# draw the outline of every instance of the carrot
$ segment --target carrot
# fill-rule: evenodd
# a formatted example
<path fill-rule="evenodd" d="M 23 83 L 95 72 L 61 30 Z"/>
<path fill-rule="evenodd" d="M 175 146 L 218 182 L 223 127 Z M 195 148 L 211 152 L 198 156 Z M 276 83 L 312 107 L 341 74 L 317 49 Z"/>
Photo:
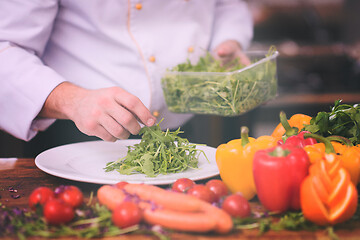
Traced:
<path fill-rule="evenodd" d="M 108 185 L 104 185 L 98 189 L 97 193 L 97 197 L 100 203 L 104 205 L 111 210 L 114 210 L 116 206 L 123 202 L 126 196 L 126 195 L 122 190 L 117 188 L 113 186 Z"/>
<path fill-rule="evenodd" d="M 198 212 L 183 212 L 165 209 L 155 209 L 157 210 L 146 209 L 143 213 L 144 220 L 149 223 L 155 225 L 160 225 L 160 226 L 175 230 L 187 231 L 196 232 L 207 232 L 212 230 L 216 227 L 217 223 L 215 219 L 208 216 L 209 215 L 204 213 Z"/>
<path fill-rule="evenodd" d="M 190 212 L 199 211 L 204 201 L 200 200 L 193 196 L 188 195 L 181 193 L 168 191 L 156 186 L 143 184 L 128 184 L 124 186 L 124 190 L 132 195 L 136 195 L 142 199 L 142 200 L 149 201 L 164 208 L 173 210 Z"/>

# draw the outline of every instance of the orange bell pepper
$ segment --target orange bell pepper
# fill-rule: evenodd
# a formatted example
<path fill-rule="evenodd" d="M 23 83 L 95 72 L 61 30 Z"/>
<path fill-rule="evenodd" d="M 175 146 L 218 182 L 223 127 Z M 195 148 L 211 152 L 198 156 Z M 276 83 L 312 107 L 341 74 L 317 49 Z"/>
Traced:
<path fill-rule="evenodd" d="M 216 162 L 219 169 L 221 179 L 222 179 L 232 193 L 241 192 L 244 197 L 249 200 L 253 198 L 256 194 L 256 189 L 253 176 L 253 158 L 256 151 L 269 148 L 277 145 L 277 140 L 270 136 L 262 136 L 256 139 L 248 136 L 249 131 L 247 127 L 241 127 L 241 139 L 232 140 L 225 144 L 222 144 L 217 147 L 216 154 Z"/>
<path fill-rule="evenodd" d="M 352 182 L 356 185 L 360 182 L 360 150 L 355 147 L 347 147 L 344 152 L 340 153 L 340 158 L 342 162 L 343 166 L 349 173 L 351 177 Z"/>
<path fill-rule="evenodd" d="M 309 157 L 310 163 L 312 164 L 316 162 L 318 160 L 322 158 L 325 152 L 325 147 L 324 143 L 318 143 L 311 145 L 307 145 L 302 148 L 307 152 L 307 153 Z"/>
<path fill-rule="evenodd" d="M 349 173 L 341 166 L 341 162 L 334 153 L 326 153 L 323 158 L 318 160 L 317 162 L 310 166 L 309 174 L 302 183 L 300 189 L 300 198 L 301 208 L 305 218 L 319 225 L 332 225 L 343 222 L 351 218 L 356 212 L 358 202 L 358 194 L 354 185 L 351 181 Z"/>
<path fill-rule="evenodd" d="M 331 141 L 332 149 L 331 147 L 331 152 L 338 154 L 338 158 L 340 159 L 342 166 L 349 172 L 351 179 L 355 186 L 359 183 L 360 179 L 360 149 L 356 146 L 350 146 L 353 144 L 349 140 L 342 137 L 333 136 L 327 138 L 335 141 Z M 304 149 L 307 153 L 309 157 L 310 163 L 315 163 L 319 159 L 321 159 L 324 153 L 326 148 L 324 143 L 316 143 L 318 144 L 304 146 Z M 342 140 L 343 144 L 336 141 Z"/>
<path fill-rule="evenodd" d="M 310 120 L 313 118 L 309 116 L 302 114 L 296 114 L 292 116 L 291 117 L 288 121 L 289 125 L 293 128 L 296 128 L 297 130 L 296 134 L 297 133 L 302 129 L 303 129 L 305 124 L 310 124 Z M 282 137 L 286 132 L 286 131 L 282 123 L 279 123 L 272 133 L 271 136 L 280 140 Z M 283 112 L 280 113 L 280 119 L 282 114 L 286 114 Z"/>
<path fill-rule="evenodd" d="M 343 165 L 345 169 L 349 172 L 353 183 L 356 185 L 360 182 L 360 150 L 359 145 L 355 146 L 352 144 L 351 140 L 341 136 L 331 136 L 327 138 L 333 140 L 331 142 L 334 148 L 336 153 L 339 155 L 342 160 Z"/>

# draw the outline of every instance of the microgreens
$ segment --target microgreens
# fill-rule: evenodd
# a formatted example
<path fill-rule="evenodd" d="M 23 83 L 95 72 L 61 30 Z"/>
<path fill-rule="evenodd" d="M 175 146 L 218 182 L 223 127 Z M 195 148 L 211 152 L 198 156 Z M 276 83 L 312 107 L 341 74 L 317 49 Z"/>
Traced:
<path fill-rule="evenodd" d="M 177 173 L 190 168 L 194 169 L 198 168 L 198 158 L 201 153 L 207 158 L 203 150 L 196 149 L 197 144 L 192 144 L 185 138 L 181 138 L 178 134 L 182 133 L 179 128 L 175 131 L 166 130 L 162 132 L 159 123 L 151 127 L 143 127 L 139 133 L 142 137 L 140 143 L 128 147 L 128 151 L 126 156 L 115 161 L 107 163 L 105 170 L 107 172 L 117 170 L 120 174 L 124 174 L 128 175 L 134 173 L 142 173 L 150 177 L 155 177 L 160 174 Z"/>

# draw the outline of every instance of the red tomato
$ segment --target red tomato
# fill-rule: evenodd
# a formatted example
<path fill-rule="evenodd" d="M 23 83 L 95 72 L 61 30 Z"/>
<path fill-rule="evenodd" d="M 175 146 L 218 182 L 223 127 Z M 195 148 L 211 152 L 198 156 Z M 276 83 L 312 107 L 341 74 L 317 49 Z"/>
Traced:
<path fill-rule="evenodd" d="M 35 209 L 36 205 L 38 204 L 43 205 L 50 199 L 51 199 L 55 198 L 55 194 L 54 191 L 47 187 L 39 187 L 32 191 L 32 192 L 29 197 L 29 207 L 33 209 Z"/>
<path fill-rule="evenodd" d="M 216 202 L 220 200 L 223 197 L 227 195 L 228 195 L 228 189 L 225 183 L 222 181 L 218 179 L 212 179 L 206 183 L 206 186 L 214 193 L 215 199 L 214 199 Z"/>
<path fill-rule="evenodd" d="M 142 213 L 140 209 L 136 203 L 127 201 L 124 201 L 119 205 L 115 208 L 112 214 L 112 220 L 115 225 L 121 228 L 124 228 L 132 226 L 137 224 L 141 221 L 142 217 Z"/>
<path fill-rule="evenodd" d="M 194 184 L 187 192 L 187 194 L 192 195 L 198 198 L 207 202 L 212 203 L 214 202 L 215 196 L 213 192 L 207 187 L 205 185 L 199 184 Z"/>
<path fill-rule="evenodd" d="M 126 184 L 127 186 L 128 182 L 122 181 L 117 183 L 116 182 L 115 187 L 119 189 L 123 189 Z"/>
<path fill-rule="evenodd" d="M 178 192 L 185 192 L 191 188 L 195 183 L 194 181 L 188 178 L 179 178 L 181 179 L 177 179 L 172 186 L 172 190 Z"/>
<path fill-rule="evenodd" d="M 71 186 L 62 186 L 56 189 L 55 192 L 57 193 L 56 197 L 62 200 L 66 203 L 70 205 L 74 208 L 76 208 L 80 206 L 83 202 L 83 194 L 79 188 L 75 186 L 69 185 Z"/>
<path fill-rule="evenodd" d="M 238 217 L 242 218 L 250 216 L 251 212 L 250 206 L 249 203 L 246 198 L 245 198 L 240 194 L 232 194 L 225 198 L 225 199 L 222 205 L 222 209 L 224 210 L 232 216 L 234 217 Z"/>
<path fill-rule="evenodd" d="M 64 202 L 60 199 L 52 199 L 48 200 L 44 206 L 43 213 L 46 220 L 49 224 L 58 225 L 67 223 L 71 221 L 74 217 L 74 210 L 72 206 Z"/>

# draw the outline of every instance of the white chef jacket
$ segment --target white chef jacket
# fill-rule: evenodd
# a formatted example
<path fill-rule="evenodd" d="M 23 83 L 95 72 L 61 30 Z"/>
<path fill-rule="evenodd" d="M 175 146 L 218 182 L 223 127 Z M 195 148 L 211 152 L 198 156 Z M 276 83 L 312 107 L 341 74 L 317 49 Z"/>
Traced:
<path fill-rule="evenodd" d="M 245 2 L 237 0 L 113 0 L 0 0 L 0 128 L 16 137 L 27 141 L 34 137 L 38 131 L 44 130 L 53 123 L 55 119 L 41 119 L 37 116 L 50 92 L 61 82 L 68 81 L 89 89 L 118 86 L 137 96 L 150 110 L 159 112 L 158 120 L 163 118 L 162 128 L 171 128 L 178 127 L 191 117 L 191 115 L 170 113 L 167 109 L 160 84 L 161 74 L 165 69 L 183 62 L 188 58 L 192 60 L 196 59 L 207 50 L 211 50 L 223 41 L 230 39 L 237 40 L 245 50 L 249 46 L 253 34 L 253 25 L 250 13 Z"/>

